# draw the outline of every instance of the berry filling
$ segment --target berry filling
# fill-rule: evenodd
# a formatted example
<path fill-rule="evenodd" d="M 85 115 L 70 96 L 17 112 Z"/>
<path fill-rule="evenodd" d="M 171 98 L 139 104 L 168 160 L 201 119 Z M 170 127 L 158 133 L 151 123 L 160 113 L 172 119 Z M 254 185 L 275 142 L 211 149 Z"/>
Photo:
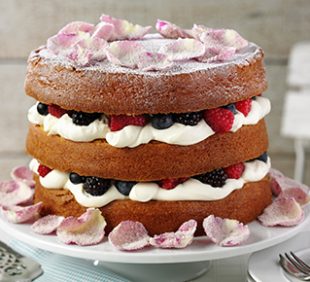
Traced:
<path fill-rule="evenodd" d="M 52 169 L 48 167 L 41 164 L 40 164 L 37 171 L 38 171 L 38 173 L 41 177 L 45 177 L 46 175 L 52 171 Z"/>

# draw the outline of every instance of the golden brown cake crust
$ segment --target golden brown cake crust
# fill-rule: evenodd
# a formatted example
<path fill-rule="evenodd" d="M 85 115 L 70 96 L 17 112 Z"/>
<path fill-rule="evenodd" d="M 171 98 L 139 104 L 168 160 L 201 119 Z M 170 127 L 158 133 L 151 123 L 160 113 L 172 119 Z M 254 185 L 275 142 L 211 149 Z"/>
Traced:
<path fill-rule="evenodd" d="M 123 180 L 150 181 L 171 178 L 185 177 L 195 175 L 255 158 L 267 151 L 268 145 L 268 138 L 264 120 L 261 120 L 257 125 L 244 126 L 234 133 L 216 134 L 197 144 L 189 146 L 168 145 L 164 143 L 154 142 L 133 148 L 116 148 L 111 146 L 104 140 L 99 140 L 88 143 L 79 143 L 70 141 L 57 136 L 49 136 L 38 126 L 30 125 L 27 141 L 27 152 L 44 165 L 67 172 L 75 172 L 87 176 L 87 175 Z"/>
<path fill-rule="evenodd" d="M 272 197 L 269 179 L 267 177 L 258 182 L 247 183 L 242 189 L 235 191 L 225 198 L 217 201 L 152 201 L 145 203 L 128 200 L 117 200 L 100 209 L 107 223 L 106 231 L 108 232 L 122 221 L 127 220 L 141 221 L 144 224 L 150 235 L 158 234 L 163 232 L 176 231 L 181 224 L 190 219 L 194 219 L 198 221 L 198 229 L 196 235 L 203 235 L 202 224 L 203 219 L 211 214 L 225 218 L 237 219 L 242 222 L 247 223 L 254 220 L 261 214 L 265 207 L 271 203 Z M 35 202 L 43 201 L 42 215 L 50 214 L 54 214 L 66 216 L 80 216 L 86 209 L 79 205 L 75 200 L 70 191 L 63 189 L 47 189 L 42 187 L 38 180 L 38 176 L 35 176 L 36 183 L 35 196 Z"/>
<path fill-rule="evenodd" d="M 87 112 L 99 112 L 116 115 L 123 114 L 135 115 L 140 114 L 176 113 L 197 111 L 221 106 L 261 94 L 267 87 L 263 62 L 263 51 L 259 48 L 256 55 L 241 64 L 235 63 L 230 63 L 204 70 L 195 71 L 188 73 L 155 75 L 148 73 L 141 74 L 101 71 L 94 69 L 77 69 L 72 66 L 66 66 L 54 63 L 41 57 L 35 52 L 30 56 L 25 84 L 26 93 L 41 102 L 48 104 L 56 104 L 67 110 L 75 110 Z"/>

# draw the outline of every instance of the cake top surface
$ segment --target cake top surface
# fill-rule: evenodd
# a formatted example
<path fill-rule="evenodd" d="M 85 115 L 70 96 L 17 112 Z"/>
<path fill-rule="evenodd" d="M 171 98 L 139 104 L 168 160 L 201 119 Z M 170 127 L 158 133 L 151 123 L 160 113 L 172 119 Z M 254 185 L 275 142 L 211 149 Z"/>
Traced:
<path fill-rule="evenodd" d="M 256 45 L 245 40 L 236 31 L 228 29 L 213 29 L 199 25 L 195 25 L 189 30 L 183 29 L 169 22 L 158 20 L 156 24 L 157 33 L 149 34 L 151 27 L 144 27 L 130 23 L 126 20 L 116 19 L 106 15 L 101 15 L 99 24 L 95 25 L 83 22 L 73 22 L 68 24 L 55 35 L 48 39 L 46 45 L 41 47 L 30 55 L 30 60 L 34 58 L 39 57 L 50 63 L 74 68 L 80 70 L 96 71 L 112 73 L 138 74 L 151 76 L 166 75 L 173 75 L 213 69 L 233 64 L 242 66 L 247 65 L 258 57 L 262 55 L 262 50 Z"/>

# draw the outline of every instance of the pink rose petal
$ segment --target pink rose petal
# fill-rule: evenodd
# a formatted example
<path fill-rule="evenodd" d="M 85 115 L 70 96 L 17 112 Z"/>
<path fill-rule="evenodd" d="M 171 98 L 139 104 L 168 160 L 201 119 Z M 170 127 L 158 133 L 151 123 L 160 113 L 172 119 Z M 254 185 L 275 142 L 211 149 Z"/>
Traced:
<path fill-rule="evenodd" d="M 156 23 L 156 29 L 163 37 L 168 38 L 174 39 L 181 38 L 190 38 L 192 37 L 190 33 L 186 30 L 185 30 L 174 24 L 168 21 L 165 21 L 158 19 Z"/>
<path fill-rule="evenodd" d="M 24 166 L 17 166 L 19 167 L 15 167 L 11 172 L 11 177 L 16 181 L 20 181 L 31 187 L 34 187 L 35 183 L 33 179 L 33 173 L 28 167 Z"/>
<path fill-rule="evenodd" d="M 203 223 L 203 227 L 205 231 L 207 236 L 211 239 L 211 241 L 217 244 L 217 245 L 229 247 L 239 245 L 245 241 L 249 238 L 250 232 L 248 226 L 243 224 L 236 220 L 230 219 L 223 219 L 219 217 L 215 217 L 213 214 L 204 219 Z"/>
<path fill-rule="evenodd" d="M 263 214 L 258 217 L 259 221 L 265 226 L 293 226 L 298 224 L 302 221 L 304 217 L 304 213 L 301 207 L 297 201 L 292 197 L 286 196 L 282 196 L 275 199 L 272 204 L 265 208 Z"/>
<path fill-rule="evenodd" d="M 204 55 L 196 59 L 200 60 L 199 61 L 208 63 L 215 62 L 221 62 L 231 60 L 234 56 L 236 52 L 236 49 L 233 47 L 226 47 L 218 46 L 216 47 L 212 47 L 206 48 L 206 51 Z"/>
<path fill-rule="evenodd" d="M 160 48 L 159 53 L 161 53 L 167 55 L 168 59 L 172 61 L 178 61 L 187 60 L 195 58 L 200 57 L 205 53 L 205 48 L 203 44 L 199 41 L 195 39 L 188 38 L 184 39 L 178 38 L 180 39 L 178 39 L 167 44 Z"/>
<path fill-rule="evenodd" d="M 104 230 L 106 223 L 99 209 L 90 208 L 83 214 L 77 218 L 71 216 L 63 220 L 56 232 L 58 237 L 60 241 L 66 244 L 76 244 L 81 246 L 94 245 L 100 243 L 104 237 Z"/>
<path fill-rule="evenodd" d="M 173 64 L 173 62 L 169 61 L 166 55 L 158 53 L 144 52 L 139 55 L 139 59 L 137 64 L 139 69 L 146 71 L 157 70 L 165 70 L 170 68 Z"/>
<path fill-rule="evenodd" d="M 179 229 L 175 232 L 168 232 L 158 235 L 156 235 L 152 238 L 150 238 L 150 244 L 153 246 L 161 248 L 184 248 L 191 244 L 192 243 L 197 226 L 197 222 L 194 220 L 189 220 L 181 225 Z"/>
<path fill-rule="evenodd" d="M 114 228 L 108 237 L 110 243 L 116 248 L 120 250 L 128 251 L 137 250 L 141 249 L 149 245 L 149 237 L 147 232 L 145 228 L 142 223 L 128 220 L 122 222 Z"/>
<path fill-rule="evenodd" d="M 1 181 L 0 184 L 0 206 L 13 206 L 18 205 L 23 203 L 27 203 L 31 201 L 33 197 L 33 190 L 29 186 L 22 182 L 18 182 L 14 180 L 10 181 Z"/>
<path fill-rule="evenodd" d="M 46 216 L 41 218 L 36 221 L 32 224 L 31 228 L 35 233 L 42 234 L 49 234 L 54 232 L 61 224 L 65 218 L 62 216 L 52 215 L 48 215 Z"/>
<path fill-rule="evenodd" d="M 131 23 L 126 20 L 114 18 L 108 15 L 103 15 L 100 17 L 100 21 L 106 23 L 112 24 L 114 28 L 108 41 L 122 40 L 129 39 L 139 39 L 143 38 L 143 36 L 149 32 L 152 27 L 148 26 L 144 27 L 140 25 Z"/>
<path fill-rule="evenodd" d="M 74 46 L 75 45 L 81 40 L 81 36 L 74 34 L 56 34 L 48 39 L 47 42 L 47 49 L 51 51 L 53 54 L 57 55 L 63 53 L 67 49 Z"/>
<path fill-rule="evenodd" d="M 300 205 L 304 205 L 308 203 L 310 200 L 309 194 L 305 192 L 305 191 L 298 187 L 294 188 L 290 188 L 286 189 L 281 193 L 280 193 L 279 197 L 291 197 L 295 199 Z"/>
<path fill-rule="evenodd" d="M 92 34 L 92 37 L 97 37 L 103 39 L 107 41 L 113 36 L 114 27 L 112 24 L 103 22 L 100 22 L 95 28 Z"/>
<path fill-rule="evenodd" d="M 41 209 L 42 205 L 42 202 L 40 202 L 34 205 L 22 207 L 20 206 L 4 206 L 0 207 L 2 215 L 10 222 L 15 223 L 23 223 L 28 221 L 33 220 L 39 217 L 39 213 Z"/>
<path fill-rule="evenodd" d="M 94 27 L 94 25 L 86 22 L 79 21 L 76 21 L 72 22 L 63 27 L 58 33 L 59 34 L 76 34 L 80 32 L 85 32 L 89 33 L 93 31 Z"/>

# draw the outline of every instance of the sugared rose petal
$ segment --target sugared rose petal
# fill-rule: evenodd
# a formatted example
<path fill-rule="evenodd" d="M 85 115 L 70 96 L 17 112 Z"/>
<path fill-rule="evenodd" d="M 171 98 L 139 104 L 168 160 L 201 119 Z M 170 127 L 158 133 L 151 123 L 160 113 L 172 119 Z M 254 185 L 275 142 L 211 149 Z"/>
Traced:
<path fill-rule="evenodd" d="M 33 173 L 28 167 L 24 166 L 18 166 L 11 171 L 11 177 L 16 181 L 20 181 L 31 187 L 34 187 L 35 183 L 33 179 Z"/>
<path fill-rule="evenodd" d="M 234 56 L 236 52 L 236 49 L 233 47 L 228 47 L 218 46 L 216 47 L 212 47 L 206 48 L 206 50 L 205 54 L 201 57 L 198 58 L 199 61 L 208 63 L 217 62 L 221 62 L 231 60 Z"/>
<path fill-rule="evenodd" d="M 63 220 L 59 227 L 57 229 L 57 235 L 60 241 L 66 244 L 76 244 L 82 246 L 93 245 L 97 244 L 101 242 L 105 234 L 104 230 L 106 223 L 99 209 L 90 208 L 83 214 L 77 218 L 71 216 Z"/>
<path fill-rule="evenodd" d="M 61 34 L 76 34 L 80 32 L 92 32 L 94 28 L 94 25 L 86 22 L 79 21 L 76 21 L 72 22 L 63 27 L 58 33 Z"/>
<path fill-rule="evenodd" d="M 34 205 L 22 207 L 20 206 L 5 206 L 1 207 L 1 212 L 4 217 L 10 222 L 15 223 L 23 223 L 28 221 L 33 220 L 39 217 L 39 213 L 42 206 L 42 202 L 40 202 Z"/>
<path fill-rule="evenodd" d="M 188 38 L 182 39 L 181 38 L 171 42 L 160 48 L 159 53 L 161 53 L 167 55 L 168 59 L 172 61 L 176 61 L 187 60 L 195 58 L 200 57 L 205 53 L 205 48 L 203 44 L 199 41 L 195 39 Z"/>
<path fill-rule="evenodd" d="M 48 38 L 47 43 L 47 49 L 51 51 L 52 53 L 56 55 L 65 53 L 66 54 L 67 53 L 66 50 L 67 49 L 74 46 L 75 45 L 81 40 L 81 36 L 74 34 L 62 34 L 60 33 Z"/>
<path fill-rule="evenodd" d="M 197 222 L 194 220 L 189 220 L 181 225 L 179 229 L 175 232 L 169 232 L 158 235 L 156 235 L 152 238 L 150 238 L 150 244 L 156 247 L 163 248 L 184 248 L 191 244 L 192 243 L 197 226 Z"/>
<path fill-rule="evenodd" d="M 310 200 L 309 194 L 305 192 L 305 191 L 298 187 L 294 188 L 289 188 L 284 190 L 279 196 L 280 197 L 293 197 L 300 205 L 304 205 L 308 203 Z"/>
<path fill-rule="evenodd" d="M 103 15 L 100 17 L 100 21 L 106 23 L 113 25 L 113 30 L 110 36 L 107 40 L 110 41 L 121 40 L 130 39 L 128 40 L 135 39 L 139 39 L 143 38 L 143 36 L 149 32 L 152 27 L 148 26 L 144 27 L 140 25 L 131 23 L 126 20 L 114 18 L 108 15 Z"/>
<path fill-rule="evenodd" d="M 298 224 L 302 221 L 304 217 L 304 213 L 301 207 L 297 201 L 292 197 L 282 196 L 275 199 L 271 205 L 270 205 L 264 210 L 263 214 L 258 217 L 261 223 L 265 226 L 293 226 Z"/>
<path fill-rule="evenodd" d="M 170 68 L 173 64 L 173 62 L 169 61 L 166 55 L 158 53 L 144 52 L 139 55 L 138 68 L 145 71 L 158 70 L 165 70 Z"/>
<path fill-rule="evenodd" d="M 120 250 L 128 251 L 137 250 L 141 249 L 149 245 L 149 237 L 147 232 L 145 228 L 142 223 L 138 222 L 131 221 L 122 221 L 119 225 L 115 227 L 108 237 L 111 244 L 116 248 Z"/>
<path fill-rule="evenodd" d="M 92 34 L 92 37 L 97 37 L 108 41 L 111 37 L 114 29 L 114 26 L 111 24 L 103 22 L 100 22 L 95 28 Z"/>
<path fill-rule="evenodd" d="M 181 38 L 190 38 L 192 37 L 190 33 L 187 31 L 172 23 L 171 22 L 158 19 L 155 26 L 157 30 L 163 37 L 168 38 L 174 39 Z"/>
<path fill-rule="evenodd" d="M 203 227 L 205 231 L 207 236 L 211 239 L 211 241 L 221 246 L 225 246 L 227 247 L 239 245 L 243 242 L 247 240 L 250 234 L 248 226 L 243 224 L 236 220 L 230 219 L 223 219 L 219 217 L 215 217 L 213 214 L 204 219 L 203 223 Z"/>
<path fill-rule="evenodd" d="M 31 227 L 34 232 L 40 234 L 49 234 L 55 231 L 61 224 L 65 218 L 62 216 L 52 215 L 48 215 L 46 216 L 41 218 L 34 222 Z"/>
<path fill-rule="evenodd" d="M 22 182 L 18 182 L 14 180 L 10 180 L 12 181 L 4 181 L 0 182 L 0 206 L 13 206 L 29 202 L 32 200 L 33 194 L 33 190 L 29 186 Z"/>

